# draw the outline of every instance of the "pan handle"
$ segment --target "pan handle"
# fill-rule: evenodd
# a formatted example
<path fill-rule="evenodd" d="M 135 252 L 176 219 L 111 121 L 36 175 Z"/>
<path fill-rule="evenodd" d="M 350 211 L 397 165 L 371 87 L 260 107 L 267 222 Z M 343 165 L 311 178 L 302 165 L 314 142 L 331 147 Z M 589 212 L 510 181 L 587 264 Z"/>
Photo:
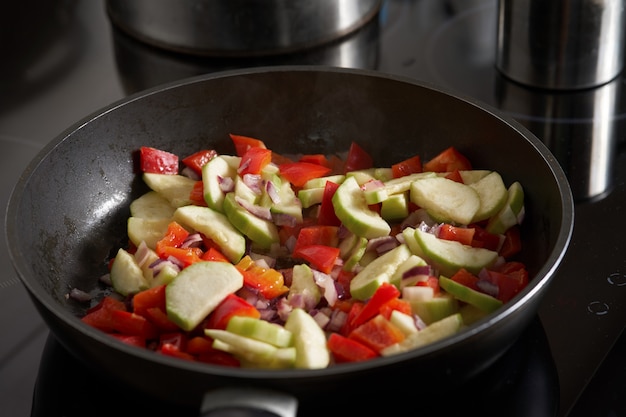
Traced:
<path fill-rule="evenodd" d="M 209 391 L 204 396 L 200 412 L 202 417 L 296 417 L 298 401 L 294 396 L 284 393 L 267 389 L 247 388 L 223 388 Z"/>

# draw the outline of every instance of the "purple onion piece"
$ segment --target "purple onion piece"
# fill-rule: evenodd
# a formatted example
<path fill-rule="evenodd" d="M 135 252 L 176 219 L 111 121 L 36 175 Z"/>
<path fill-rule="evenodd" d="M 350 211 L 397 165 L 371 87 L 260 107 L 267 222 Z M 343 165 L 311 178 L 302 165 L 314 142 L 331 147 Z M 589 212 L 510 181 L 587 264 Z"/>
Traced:
<path fill-rule="evenodd" d="M 69 293 L 68 296 L 73 299 L 80 302 L 85 302 L 90 301 L 93 297 L 92 295 L 84 291 L 77 288 L 72 288 Z"/>
<path fill-rule="evenodd" d="M 486 294 L 496 297 L 498 296 L 499 290 L 498 286 L 493 283 L 489 281 L 480 279 L 481 280 L 478 280 L 476 284 L 479 289 Z"/>
<path fill-rule="evenodd" d="M 263 181 L 261 176 L 257 174 L 248 174 L 243 175 L 242 179 L 244 184 L 248 186 L 256 195 L 262 195 L 262 188 Z"/>
<path fill-rule="evenodd" d="M 421 265 L 419 266 L 415 266 L 403 272 L 402 277 L 402 279 L 405 279 L 417 276 L 424 275 L 429 276 L 432 274 L 432 270 L 430 266 L 428 265 Z"/>
<path fill-rule="evenodd" d="M 281 202 L 281 198 L 278 192 L 278 190 L 275 184 L 271 181 L 267 181 L 265 186 L 265 190 L 273 203 L 276 204 L 280 204 Z"/>
<path fill-rule="evenodd" d="M 234 180 L 230 177 L 224 177 L 218 176 L 218 180 L 219 186 L 221 191 L 225 193 L 232 192 L 234 189 Z"/>
<path fill-rule="evenodd" d="M 259 218 L 268 221 L 272 221 L 272 216 L 269 208 L 260 206 L 252 203 L 238 196 L 235 196 L 235 199 L 238 204 L 245 209 L 250 213 Z"/>

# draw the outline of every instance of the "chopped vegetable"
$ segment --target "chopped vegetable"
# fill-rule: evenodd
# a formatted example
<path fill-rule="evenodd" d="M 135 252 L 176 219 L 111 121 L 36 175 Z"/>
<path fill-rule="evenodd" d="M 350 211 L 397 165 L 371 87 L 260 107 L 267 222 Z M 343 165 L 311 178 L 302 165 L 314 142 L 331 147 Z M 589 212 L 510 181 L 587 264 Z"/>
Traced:
<path fill-rule="evenodd" d="M 221 154 L 212 149 L 201 150 L 182 159 L 168 152 L 146 146 L 140 149 L 142 177 L 151 191 L 132 202 L 128 224 L 129 248 L 120 248 L 109 262 L 113 294 L 99 298 L 70 296 L 76 302 L 95 302 L 81 320 L 125 343 L 179 359 L 236 367 L 319 369 L 339 363 L 363 361 L 407 351 L 451 335 L 509 302 L 529 284 L 528 270 L 514 258 L 522 249 L 520 226 L 524 214 L 523 187 L 516 181 L 506 189 L 498 172 L 472 169 L 470 162 L 457 148 L 449 147 L 429 159 L 414 154 L 388 167 L 375 167 L 373 157 L 354 141 L 342 160 L 338 155 L 311 154 L 284 156 L 271 151 L 260 138 L 230 134 L 236 155 Z M 467 315 L 469 308 L 479 313 Z"/>
<path fill-rule="evenodd" d="M 140 147 L 140 168 L 142 172 L 161 174 L 178 174 L 179 170 L 179 160 L 178 156 L 169 152 L 151 147 Z"/>

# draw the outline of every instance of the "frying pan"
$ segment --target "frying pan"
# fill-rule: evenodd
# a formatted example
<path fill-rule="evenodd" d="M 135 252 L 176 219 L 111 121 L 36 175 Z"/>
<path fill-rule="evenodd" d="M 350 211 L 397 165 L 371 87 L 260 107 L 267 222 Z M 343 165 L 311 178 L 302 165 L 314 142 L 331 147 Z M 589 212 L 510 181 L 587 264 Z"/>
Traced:
<path fill-rule="evenodd" d="M 510 347 L 529 324 L 569 245 L 573 227 L 574 205 L 567 179 L 551 152 L 524 127 L 480 103 L 415 80 L 368 71 L 324 67 L 289 66 L 230 71 L 189 78 L 138 93 L 109 106 L 75 124 L 49 143 L 32 161 L 21 176 L 11 196 L 6 217 L 6 235 L 12 263 L 43 319 L 63 346 L 86 364 L 141 392 L 181 405 L 197 407 L 200 412 L 245 398 L 257 412 L 294 415 L 299 407 L 330 395 L 352 392 L 363 398 L 393 391 L 393 381 L 407 380 L 424 393 L 464 383 L 494 363 Z M 128 240 L 125 235 L 130 201 L 147 191 L 136 170 L 135 151 L 144 144 L 186 156 L 204 147 L 234 154 L 229 132 L 257 137 L 278 153 L 334 153 L 347 150 L 353 140 L 375 156 L 377 166 L 386 166 L 418 153 L 426 160 L 452 144 L 469 157 L 475 168 L 498 170 L 507 185 L 516 180 L 523 184 L 526 196 L 526 215 L 522 230 L 524 249 L 518 260 L 525 262 L 532 278 L 530 284 L 504 307 L 453 336 L 416 350 L 365 362 L 339 365 L 319 370 L 274 370 L 238 369 L 188 362 L 124 344 L 79 321 L 88 306 L 66 296 L 75 287 L 99 296 L 105 291 L 98 279 L 106 271 L 106 259 Z"/>

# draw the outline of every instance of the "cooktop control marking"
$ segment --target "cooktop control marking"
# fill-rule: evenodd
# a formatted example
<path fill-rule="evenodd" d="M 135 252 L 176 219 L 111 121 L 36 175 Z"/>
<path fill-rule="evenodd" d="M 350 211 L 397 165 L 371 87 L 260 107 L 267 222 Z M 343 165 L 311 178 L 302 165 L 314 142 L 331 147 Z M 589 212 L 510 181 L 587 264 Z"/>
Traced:
<path fill-rule="evenodd" d="M 594 301 L 590 303 L 589 303 L 587 307 L 587 310 L 591 313 L 600 316 L 605 315 L 609 313 L 609 305 L 606 303 L 598 301 Z"/>
<path fill-rule="evenodd" d="M 611 274 L 607 277 L 607 281 L 611 284 L 619 287 L 624 286 L 626 286 L 626 274 L 625 274 L 617 272 Z"/>

